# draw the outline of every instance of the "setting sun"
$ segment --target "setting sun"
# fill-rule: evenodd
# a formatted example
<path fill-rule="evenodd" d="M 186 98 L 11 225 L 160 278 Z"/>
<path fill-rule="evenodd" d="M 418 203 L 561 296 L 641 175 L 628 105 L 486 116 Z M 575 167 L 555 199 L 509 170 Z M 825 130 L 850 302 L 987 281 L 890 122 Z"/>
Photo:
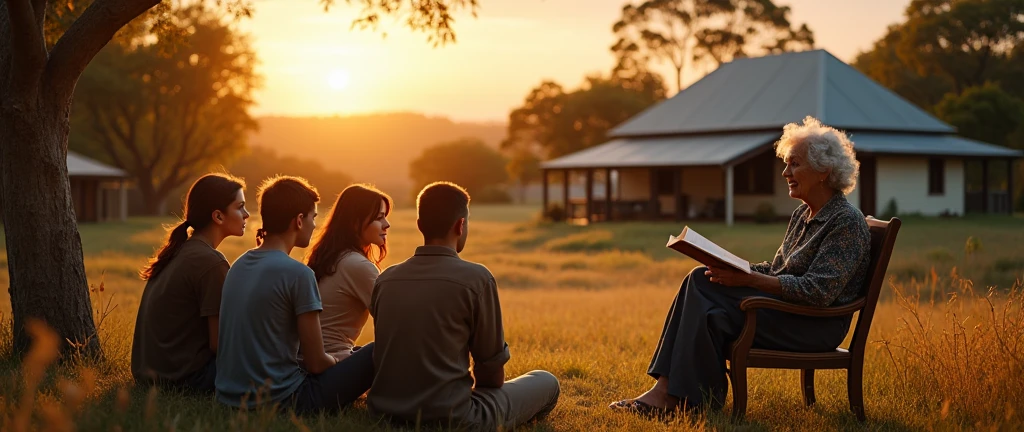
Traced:
<path fill-rule="evenodd" d="M 340 69 L 335 69 L 330 72 L 327 77 L 327 82 L 329 87 L 334 90 L 344 90 L 350 85 L 350 74 L 346 70 Z"/>

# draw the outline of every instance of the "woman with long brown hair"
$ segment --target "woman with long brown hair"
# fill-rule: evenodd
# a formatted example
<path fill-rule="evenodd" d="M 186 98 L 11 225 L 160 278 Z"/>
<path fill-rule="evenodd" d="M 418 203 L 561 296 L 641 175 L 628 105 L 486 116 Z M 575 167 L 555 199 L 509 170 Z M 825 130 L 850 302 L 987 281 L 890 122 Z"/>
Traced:
<path fill-rule="evenodd" d="M 314 271 L 318 284 L 324 309 L 320 316 L 325 349 L 328 353 L 344 359 L 356 348 L 355 343 L 369 316 L 369 306 L 375 280 L 380 273 L 380 265 L 387 253 L 387 231 L 390 226 L 387 218 L 392 208 L 392 200 L 387 194 L 369 185 L 357 184 L 348 187 L 339 195 L 322 231 L 314 239 L 306 260 L 308 266 Z"/>
<path fill-rule="evenodd" d="M 133 342 L 131 363 L 133 376 L 137 382 L 201 392 L 214 392 L 215 360 L 218 345 L 218 320 L 223 282 L 229 268 L 228 260 L 216 248 L 228 236 L 242 236 L 249 214 L 245 207 L 244 181 L 225 174 L 208 174 L 197 180 L 188 191 L 184 211 L 184 219 L 170 231 L 168 239 L 140 274 L 146 282 L 138 312 Z"/>

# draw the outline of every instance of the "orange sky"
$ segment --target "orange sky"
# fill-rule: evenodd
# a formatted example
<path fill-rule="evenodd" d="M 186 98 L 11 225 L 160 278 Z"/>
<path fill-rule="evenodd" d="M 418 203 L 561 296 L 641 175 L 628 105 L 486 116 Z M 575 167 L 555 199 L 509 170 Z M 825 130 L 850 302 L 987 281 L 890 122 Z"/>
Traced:
<path fill-rule="evenodd" d="M 380 29 L 388 35 L 348 29 L 358 10 L 341 2 L 326 14 L 315 0 L 257 0 L 255 16 L 240 26 L 250 34 L 261 60 L 264 88 L 257 93 L 256 115 L 326 115 L 392 111 L 413 111 L 450 117 L 459 120 L 505 121 L 510 110 L 521 103 L 528 91 L 544 79 L 552 79 L 567 87 L 576 87 L 587 73 L 608 71 L 615 62 L 608 49 L 615 41 L 610 29 L 618 17 L 624 0 L 482 0 L 477 19 L 461 14 L 455 26 L 459 40 L 457 44 L 433 49 L 422 34 L 410 32 L 398 23 L 385 20 Z M 777 4 L 790 4 L 794 22 L 808 24 L 816 34 L 816 44 L 848 62 L 883 34 L 888 25 L 900 21 L 908 0 L 776 0 Z M 674 80 L 671 74 L 664 74 L 668 82 Z M 697 78 L 692 71 L 686 81 Z"/>

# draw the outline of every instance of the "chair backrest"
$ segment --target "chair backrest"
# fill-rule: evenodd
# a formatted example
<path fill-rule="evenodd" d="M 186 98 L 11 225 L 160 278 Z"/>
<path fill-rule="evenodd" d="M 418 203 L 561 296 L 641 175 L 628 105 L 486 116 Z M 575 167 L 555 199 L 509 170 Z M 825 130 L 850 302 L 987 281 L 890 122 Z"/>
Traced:
<path fill-rule="evenodd" d="M 870 230 L 871 244 L 869 271 L 866 278 L 866 288 L 865 293 L 866 303 L 859 315 L 850 348 L 851 353 L 856 357 L 863 357 L 864 352 L 870 327 L 883 284 L 897 235 L 901 225 L 901 219 L 894 217 L 886 222 L 867 216 L 866 220 Z"/>

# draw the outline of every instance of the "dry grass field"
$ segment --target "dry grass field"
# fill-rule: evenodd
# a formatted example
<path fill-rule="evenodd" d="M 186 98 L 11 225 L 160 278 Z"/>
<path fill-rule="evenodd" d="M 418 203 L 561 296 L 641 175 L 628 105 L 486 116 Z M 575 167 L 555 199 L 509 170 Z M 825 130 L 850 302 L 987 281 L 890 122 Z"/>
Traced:
<path fill-rule="evenodd" d="M 548 369 L 561 380 L 562 396 L 553 414 L 527 430 L 821 430 L 844 429 L 900 430 L 1021 430 L 1024 426 L 1024 318 L 1020 280 L 1024 278 L 1024 218 L 905 219 L 873 328 L 866 360 L 865 395 L 868 423 L 860 425 L 847 408 L 844 371 L 825 371 L 817 374 L 818 404 L 809 408 L 801 405 L 797 372 L 754 370 L 750 379 L 750 401 L 746 423 L 730 422 L 730 409 L 662 423 L 608 411 L 608 402 L 637 395 L 653 383 L 644 373 L 678 284 L 695 263 L 663 247 L 666 238 L 683 227 L 672 223 L 630 223 L 584 227 L 537 223 L 535 207 L 473 207 L 469 244 L 462 257 L 488 265 L 498 280 L 512 358 L 505 371 L 511 377 L 533 369 Z M 43 345 L 23 362 L 12 357 L 8 298 L 0 300 L 3 326 L 0 336 L 0 429 L 96 430 L 391 430 L 368 414 L 362 402 L 337 415 L 301 419 L 268 412 L 237 412 L 220 406 L 211 398 L 196 398 L 133 387 L 129 371 L 131 337 L 142 286 L 136 272 L 164 237 L 163 219 L 135 219 L 126 223 L 82 226 L 82 236 L 105 360 L 71 359 L 43 370 L 49 359 Z M 770 259 L 781 239 L 786 226 L 697 224 L 696 230 L 749 260 Z M 393 215 L 388 265 L 408 257 L 420 240 L 411 209 L 401 209 Z M 220 248 L 231 261 L 254 244 L 255 221 L 245 239 L 229 239 Z M 362 339 L 371 340 L 373 331 L 367 328 Z M 6 284 L 7 272 L 1 272 L 0 284 Z M 0 266 L 6 267 L 6 255 L 0 255 Z"/>

